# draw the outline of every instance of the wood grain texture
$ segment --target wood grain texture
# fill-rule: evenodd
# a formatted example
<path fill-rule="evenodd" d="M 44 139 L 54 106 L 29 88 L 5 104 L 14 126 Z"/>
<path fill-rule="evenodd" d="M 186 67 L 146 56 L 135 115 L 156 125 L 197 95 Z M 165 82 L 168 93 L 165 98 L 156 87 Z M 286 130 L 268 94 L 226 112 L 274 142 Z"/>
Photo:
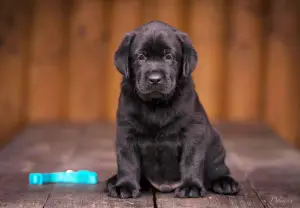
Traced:
<path fill-rule="evenodd" d="M 262 75 L 263 70 L 262 66 L 262 47 L 262 23 L 261 14 L 263 1 L 257 0 L 253 1 L 245 0 L 234 0 L 230 8 L 230 22 L 229 53 L 227 83 L 227 117 L 230 120 L 258 120 L 260 116 L 261 93 Z"/>
<path fill-rule="evenodd" d="M 157 18 L 157 8 L 159 5 L 159 4 L 158 0 L 141 0 L 142 2 L 142 17 L 142 22 L 144 23 L 158 19 Z"/>
<path fill-rule="evenodd" d="M 22 131 L 13 141 L 2 150 L 0 152 L 0 207 L 6 207 L 13 208 L 17 207 L 34 208 L 43 208 L 53 188 L 51 184 L 40 186 L 28 186 L 28 174 L 31 172 L 54 172 L 63 164 L 67 162 L 72 156 L 77 145 L 83 129 L 77 126 L 72 128 L 57 126 L 32 126 Z"/>
<path fill-rule="evenodd" d="M 28 174 L 20 173 L 16 173 L 14 174 L 10 173 L 8 174 L 0 174 L 0 207 L 11 208 L 21 207 L 28 208 L 42 208 L 47 200 L 48 197 L 51 191 L 52 185 L 39 187 L 41 186 L 32 187 L 28 186 Z"/>
<path fill-rule="evenodd" d="M 78 208 L 82 207 L 91 208 L 97 207 L 106 208 L 133 208 L 131 207 L 140 208 L 153 208 L 152 196 L 148 194 L 141 197 L 137 199 L 116 199 L 108 197 L 103 191 L 104 184 L 102 180 L 99 184 L 90 186 L 66 185 L 57 185 L 52 192 L 44 207 L 47 208 L 57 207 L 72 208 Z M 103 172 L 105 176 L 106 175 L 104 171 L 98 174 L 101 176 Z"/>
<path fill-rule="evenodd" d="M 182 19 L 184 5 L 184 1 L 180 0 L 159 0 L 158 3 L 159 4 L 156 9 L 156 19 L 159 20 L 163 21 L 177 28 L 182 30 L 183 28 L 183 17 Z"/>
<path fill-rule="evenodd" d="M 155 202 L 150 192 L 144 193 L 141 198 L 125 200 L 109 198 L 103 191 L 103 182 L 116 171 L 116 166 L 114 144 L 115 126 L 96 124 L 89 125 L 69 125 L 65 124 L 41 125 L 30 126 L 23 130 L 10 144 L 0 151 L 0 207 L 71 207 L 145 207 L 155 207 L 153 201 L 157 207 L 187 207 L 191 208 L 206 207 L 214 208 L 221 207 L 247 207 L 251 208 L 270 207 L 299 207 L 300 197 L 298 193 L 300 168 L 300 153 L 286 144 L 272 131 L 264 126 L 259 124 L 221 123 L 216 126 L 223 136 L 223 141 L 227 151 L 227 163 L 231 170 L 232 174 L 242 184 L 242 192 L 236 196 L 224 196 L 211 194 L 204 198 L 192 199 L 177 199 L 171 194 L 163 194 L 157 193 Z M 37 171 L 48 172 L 68 170 L 89 169 L 97 172 L 101 183 L 91 186 L 81 185 L 61 184 L 38 186 L 28 186 L 28 172 Z"/>
<path fill-rule="evenodd" d="M 265 107 L 265 120 L 273 128 L 284 138 L 294 144 L 299 140 L 299 119 L 299 93 L 297 83 L 299 83 L 299 30 L 300 32 L 298 13 L 300 6 L 298 1 L 285 1 L 278 0 L 273 1 L 271 19 L 271 31 L 268 40 L 268 51 L 267 80 L 265 98 L 266 96 Z"/>
<path fill-rule="evenodd" d="M 14 0 L 2 0 L 0 3 L 0 144 L 9 139 L 10 135 L 15 132 L 18 128 L 24 124 L 25 120 L 25 116 L 24 116 L 26 109 L 24 109 L 25 99 L 26 94 L 25 87 L 26 62 L 28 58 L 28 45 L 30 29 L 30 24 L 31 18 L 30 14 L 32 5 L 31 1 L 21 2 Z"/>
<path fill-rule="evenodd" d="M 20 133 L 11 144 L 5 147 L 0 153 L 0 207 L 47 207 L 68 207 L 72 208 L 77 207 L 143 207 L 148 208 L 153 207 L 152 197 L 152 193 L 145 193 L 140 199 L 130 199 L 126 200 L 109 198 L 103 190 L 105 180 L 116 172 L 116 164 L 114 150 L 114 142 L 113 137 L 115 129 L 111 126 L 99 125 L 61 125 L 37 125 L 29 127 Z M 74 170 L 85 169 L 98 172 L 99 176 L 99 184 L 86 186 L 87 185 L 61 184 L 37 186 L 28 186 L 28 172 L 48 172 L 65 171 L 70 169 Z M 23 151 L 18 150 L 23 149 Z"/>
<path fill-rule="evenodd" d="M 200 99 L 212 121 L 220 118 L 222 111 L 223 90 L 225 66 L 225 39 L 226 21 L 225 2 L 220 0 L 213 1 L 207 0 L 193 0 L 190 5 L 190 17 L 189 21 L 190 23 L 189 34 L 198 53 L 199 61 L 193 76 L 195 81 L 196 89 Z"/>
<path fill-rule="evenodd" d="M 249 183 L 245 182 L 241 182 L 242 191 L 239 195 L 235 196 L 228 196 L 212 194 L 211 193 L 206 196 L 202 198 L 192 199 L 180 199 L 176 198 L 171 194 L 156 194 L 157 200 L 157 207 L 160 208 L 170 207 L 183 208 L 197 208 L 201 207 L 218 208 L 222 207 L 223 208 L 262 208 L 264 207 L 260 200 L 257 196 L 256 193 Z"/>
<path fill-rule="evenodd" d="M 298 128 L 298 124 L 300 123 L 300 97 L 298 89 L 300 89 L 300 83 L 298 79 L 300 76 L 300 70 L 294 70 L 293 73 L 293 77 L 294 77 L 292 85 L 293 94 L 295 95 L 294 98 L 295 115 L 295 119 L 291 125 L 293 125 L 293 128 L 295 133 L 292 140 L 293 140 L 293 144 L 298 148 L 300 148 L 300 128 Z M 299 59 L 297 58 L 295 60 L 294 58 L 295 69 L 298 65 L 299 68 Z M 295 52 L 296 57 L 299 57 L 300 51 L 300 46 L 298 48 L 296 54 Z M 298 11 L 299 18 L 300 20 L 300 6 L 299 8 L 299 13 Z M 300 45 L 300 38 L 299 40 L 299 45 Z"/>
<path fill-rule="evenodd" d="M 284 141 L 276 134 L 268 128 L 262 126 L 234 125 L 230 127 L 230 124 L 221 128 L 220 129 L 224 136 L 224 141 L 227 151 L 232 161 L 234 161 L 238 168 L 246 172 L 246 179 L 251 184 L 257 195 L 265 207 L 283 207 L 281 208 L 299 207 L 300 197 L 298 193 L 300 168 L 299 159 L 300 161 L 300 153 L 294 149 Z"/>
<path fill-rule="evenodd" d="M 95 121 L 102 117 L 105 109 L 105 100 L 102 92 L 104 91 L 105 87 L 103 84 L 106 71 L 103 64 L 104 61 L 103 56 L 104 52 L 103 43 L 104 20 L 103 19 L 103 1 L 87 0 L 75 0 L 73 4 L 70 21 L 71 25 L 69 64 L 69 99 L 67 105 L 69 120 L 76 122 Z"/>
<path fill-rule="evenodd" d="M 83 134 L 82 133 L 83 129 L 79 126 L 71 128 L 52 125 L 54 126 L 39 126 L 27 128 L 14 138 L 12 142 L 1 150 L 0 155 L 0 174 L 16 173 L 43 172 L 49 172 L 57 170 L 57 168 L 68 162 L 71 157 L 73 157 L 78 145 L 79 141 Z M 65 171 L 65 169 L 60 171 Z"/>
<path fill-rule="evenodd" d="M 298 179 L 300 171 L 299 166 L 291 166 L 282 164 L 281 166 L 278 165 L 274 167 L 261 167 L 256 169 L 252 172 L 248 176 L 259 197 L 260 197 L 263 203 L 267 207 L 275 207 L 292 208 L 296 208 L 300 206 L 300 198 L 298 192 L 298 188 L 300 184 Z"/>
<path fill-rule="evenodd" d="M 46 208 L 49 208 L 62 206 L 68 208 L 84 207 L 91 208 L 95 207 L 112 208 L 126 207 L 148 208 L 152 208 L 153 206 L 152 196 L 151 193 L 146 193 L 138 199 L 117 199 L 108 197 L 104 190 L 104 185 L 106 178 L 110 177 L 114 172 L 108 168 L 98 171 L 99 183 L 96 185 L 91 185 L 87 186 L 85 185 L 59 184 L 55 185 L 53 190 L 50 196 L 45 205 Z M 78 166 L 83 167 L 87 167 L 83 160 L 76 160 Z M 87 152 L 82 152 L 81 157 L 88 159 Z M 96 160 L 92 166 L 99 164 Z M 91 170 L 95 171 L 95 169 L 87 168 Z M 98 154 L 104 156 L 105 158 L 105 154 Z M 90 151 L 87 148 L 86 151 Z"/>
<path fill-rule="evenodd" d="M 65 19 L 64 12 L 64 5 L 62 0 L 55 0 L 51 1 L 43 0 L 36 0 L 34 6 L 34 19 L 32 28 L 31 43 L 31 54 L 28 72 L 28 92 L 27 115 L 29 122 L 59 120 L 62 114 L 63 106 L 62 102 L 65 95 L 63 93 L 64 71 L 63 67 L 64 55 L 64 39 L 65 27 L 64 23 Z"/>
<path fill-rule="evenodd" d="M 137 27 L 141 24 L 140 20 L 141 14 L 142 2 L 138 0 L 122 1 L 124 0 L 117 0 L 113 2 L 111 14 L 110 36 L 107 63 L 107 78 L 109 81 L 107 85 L 106 84 L 107 94 L 106 100 L 107 108 L 106 116 L 109 121 L 115 121 L 119 95 L 120 91 L 121 75 L 117 70 L 114 65 L 114 55 L 126 33 L 131 31 Z"/>

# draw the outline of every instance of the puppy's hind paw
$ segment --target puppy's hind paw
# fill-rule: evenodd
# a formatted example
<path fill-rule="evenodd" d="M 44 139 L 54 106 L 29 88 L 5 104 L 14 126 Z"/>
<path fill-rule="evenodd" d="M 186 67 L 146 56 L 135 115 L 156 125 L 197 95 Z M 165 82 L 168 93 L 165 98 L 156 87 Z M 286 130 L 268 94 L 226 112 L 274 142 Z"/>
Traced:
<path fill-rule="evenodd" d="M 212 191 L 218 194 L 229 195 L 234 195 L 238 193 L 241 189 L 239 183 L 232 178 L 233 177 L 227 176 L 223 176 L 219 178 L 212 182 L 211 187 Z"/>

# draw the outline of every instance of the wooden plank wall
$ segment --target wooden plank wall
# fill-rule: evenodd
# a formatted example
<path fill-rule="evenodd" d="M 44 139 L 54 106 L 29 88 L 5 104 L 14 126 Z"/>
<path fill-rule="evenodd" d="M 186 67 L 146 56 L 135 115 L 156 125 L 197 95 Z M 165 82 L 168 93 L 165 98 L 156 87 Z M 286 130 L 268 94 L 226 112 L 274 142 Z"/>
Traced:
<path fill-rule="evenodd" d="M 32 5 L 30 1 L 27 2 L 15 0 L 6 1 L 0 0 L 0 145 L 5 142 L 10 135 L 22 127 L 25 122 L 25 110 L 26 112 L 25 100 L 27 95 L 26 88 L 26 69 L 28 68 L 29 52 L 29 39 L 32 10 Z"/>
<path fill-rule="evenodd" d="M 297 127 L 300 121 L 299 64 L 299 47 L 300 42 L 299 19 L 299 0 L 137 0 L 25 0 L 16 5 L 17 0 L 1 0 L 0 35 L 0 133 L 25 121 L 28 123 L 65 121 L 74 122 L 114 121 L 119 91 L 120 76 L 113 64 L 113 55 L 124 34 L 145 22 L 155 19 L 160 19 L 188 33 L 198 51 L 200 59 L 194 76 L 198 93 L 212 120 L 249 121 L 264 121 L 288 140 L 294 144 L 300 143 L 300 131 Z"/>
<path fill-rule="evenodd" d="M 300 123 L 300 104 L 299 100 L 300 94 L 300 86 L 299 82 L 300 76 L 300 34 L 299 13 L 300 1 L 291 1 L 273 0 L 273 4 L 271 5 L 270 28 L 270 32 L 268 38 L 267 59 L 266 74 L 266 91 L 265 96 L 266 100 L 265 105 L 265 116 L 267 123 L 279 132 L 282 136 L 299 147 L 300 141 L 299 127 Z"/>

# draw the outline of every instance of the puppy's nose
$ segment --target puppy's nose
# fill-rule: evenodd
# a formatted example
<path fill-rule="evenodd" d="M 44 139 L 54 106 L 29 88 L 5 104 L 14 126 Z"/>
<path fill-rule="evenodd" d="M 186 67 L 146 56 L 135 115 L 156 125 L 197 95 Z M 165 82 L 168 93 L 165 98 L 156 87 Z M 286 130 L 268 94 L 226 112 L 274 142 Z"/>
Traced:
<path fill-rule="evenodd" d="M 161 82 L 162 80 L 162 74 L 158 72 L 154 72 L 150 74 L 148 78 L 149 83 L 153 84 L 157 84 Z"/>

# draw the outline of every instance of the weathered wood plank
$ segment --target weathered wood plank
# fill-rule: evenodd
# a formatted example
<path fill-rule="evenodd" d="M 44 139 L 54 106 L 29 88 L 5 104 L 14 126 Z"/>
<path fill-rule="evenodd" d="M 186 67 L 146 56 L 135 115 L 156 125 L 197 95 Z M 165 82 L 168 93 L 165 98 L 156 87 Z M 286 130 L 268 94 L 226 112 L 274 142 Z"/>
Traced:
<path fill-rule="evenodd" d="M 42 208 L 44 205 L 52 189 L 52 185 L 38 186 L 28 186 L 28 174 L 21 173 L 17 173 L 13 174 L 9 173 L 5 174 L 1 173 L 0 176 L 0 207 L 13 208 L 19 207 L 30 208 Z"/>
<path fill-rule="evenodd" d="M 0 173 L 14 173 L 21 172 L 26 173 L 36 171 L 40 171 L 45 172 L 50 171 L 54 171 L 58 165 L 62 164 L 66 161 L 68 161 L 75 151 L 82 132 L 81 128 L 60 128 L 59 126 L 55 127 L 45 127 L 39 126 L 35 128 L 30 128 L 21 132 L 21 134 L 14 138 L 13 142 L 4 148 L 0 153 Z"/>
<path fill-rule="evenodd" d="M 157 198 L 157 202 L 158 208 L 170 207 L 183 208 L 197 208 L 201 207 L 218 208 L 220 207 L 225 208 L 244 208 L 248 207 L 255 208 L 264 208 L 260 200 L 257 196 L 255 191 L 254 191 L 249 183 L 245 182 L 241 182 L 242 192 L 235 196 L 230 196 L 218 195 L 210 193 L 210 194 L 202 198 L 190 199 L 182 199 L 174 198 L 173 194 L 156 194 Z"/>
<path fill-rule="evenodd" d="M 86 169 L 100 172 L 100 176 L 102 171 L 103 172 L 110 170 L 116 170 L 116 160 L 114 146 L 114 139 L 107 137 L 103 137 L 106 135 L 99 132 L 90 132 L 87 129 L 81 136 L 73 156 L 72 155 L 72 159 L 64 163 L 60 168 L 60 170 L 64 170 L 71 169 L 71 170 Z"/>
<path fill-rule="evenodd" d="M 34 208 L 42 208 L 50 194 L 53 187 L 52 185 L 34 186 L 28 186 L 28 174 L 31 172 L 52 172 L 57 170 L 58 166 L 69 160 L 74 152 L 82 131 L 82 128 L 78 127 L 72 128 L 65 126 L 41 126 L 30 127 L 21 132 L 13 141 L 0 152 L 0 207 L 9 207 L 13 208 L 17 207 Z"/>
<path fill-rule="evenodd" d="M 116 167 L 114 147 L 115 126 L 97 124 L 89 125 L 56 125 L 36 125 L 27 128 L 6 147 L 0 153 L 0 207 L 42 207 L 46 201 L 45 207 L 133 207 L 153 207 L 153 198 L 151 193 L 143 193 L 142 198 L 125 200 L 109 198 L 103 191 L 104 181 L 110 176 L 115 173 Z M 224 196 L 211 194 L 203 198 L 195 199 L 179 199 L 170 194 L 157 193 L 157 207 L 196 207 L 254 207 L 298 207 L 300 203 L 298 191 L 300 170 L 300 153 L 288 146 L 271 131 L 257 125 L 230 125 L 217 125 L 223 135 L 223 139 L 227 152 L 227 163 L 231 169 L 233 177 L 242 183 L 242 192 L 235 196 Z M 86 169 L 98 171 L 100 183 L 94 186 L 78 185 L 62 185 L 28 186 L 28 171 L 64 171 L 68 169 Z M 34 165 L 24 166 L 25 161 L 29 161 Z M 46 202 L 50 192 L 50 196 Z"/>
<path fill-rule="evenodd" d="M 236 127 L 235 135 L 233 129 L 230 129 L 228 124 L 227 128 L 225 127 L 221 128 L 224 136 L 224 141 L 230 160 L 235 162 L 236 165 L 246 173 L 246 180 L 250 182 L 265 207 L 300 207 L 300 195 L 298 194 L 300 185 L 299 177 L 300 173 L 300 152 L 287 145 L 284 141 L 271 131 L 268 129 L 256 126 L 247 129 L 242 125 Z"/>
<path fill-rule="evenodd" d="M 296 166 L 286 165 L 280 165 L 278 166 L 269 166 L 271 167 L 266 166 L 258 168 L 249 173 L 248 177 L 251 182 L 255 188 L 258 195 L 266 206 L 273 207 L 284 207 L 288 208 L 292 207 L 293 208 L 300 207 L 300 197 L 299 192 L 300 182 L 299 178 L 300 172 L 300 165 Z"/>
<path fill-rule="evenodd" d="M 108 197 L 103 191 L 104 185 L 104 179 L 112 173 L 106 174 L 100 171 L 99 176 L 103 176 L 103 178 L 100 178 L 100 183 L 96 185 L 91 185 L 87 186 L 83 185 L 56 185 L 49 198 L 45 205 L 46 208 L 58 207 L 71 208 L 83 207 L 90 208 L 96 207 L 107 208 L 131 207 L 144 208 L 148 208 L 153 207 L 152 195 L 148 193 L 144 194 L 138 199 L 116 199 Z"/>

